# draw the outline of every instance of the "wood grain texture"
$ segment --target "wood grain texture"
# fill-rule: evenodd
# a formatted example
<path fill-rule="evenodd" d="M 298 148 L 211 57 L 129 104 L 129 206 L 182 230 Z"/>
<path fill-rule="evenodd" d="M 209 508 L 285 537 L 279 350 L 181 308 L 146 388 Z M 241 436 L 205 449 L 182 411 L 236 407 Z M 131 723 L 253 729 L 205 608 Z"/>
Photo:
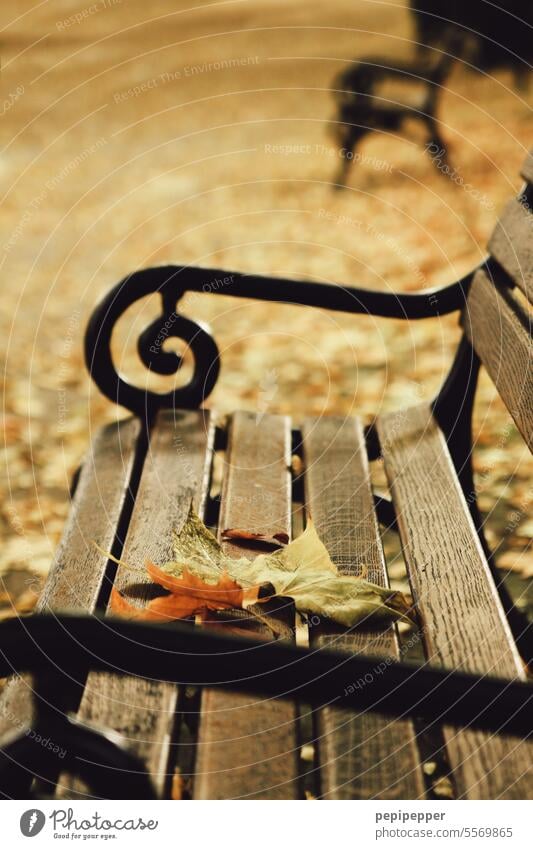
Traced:
<path fill-rule="evenodd" d="M 151 434 L 149 446 L 121 560 L 140 571 L 134 573 L 122 566 L 117 567 L 115 586 L 123 591 L 134 585 L 136 602 L 141 606 L 151 598 L 151 585 L 144 568 L 146 560 L 162 563 L 172 559 L 172 530 L 184 525 L 192 500 L 201 516 L 207 491 L 213 433 L 208 415 L 202 412 L 160 412 Z M 167 780 L 167 765 L 176 709 L 178 689 L 169 683 L 100 673 L 89 673 L 78 716 L 82 720 L 115 730 L 126 738 L 132 751 L 143 759 L 159 794 L 163 794 Z M 66 779 L 61 781 L 57 794 L 64 797 L 77 793 L 78 785 Z M 127 777 L 120 777 L 124 782 L 124 792 L 127 799 Z"/>
<path fill-rule="evenodd" d="M 108 561 L 107 557 L 96 549 L 93 542 L 97 542 L 104 553 L 111 551 L 117 530 L 117 526 L 125 501 L 132 472 L 140 426 L 136 419 L 128 419 L 115 424 L 110 424 L 99 431 L 85 458 L 62 538 L 44 587 L 36 606 L 36 612 L 63 611 L 92 613 L 95 607 Z M 10 679 L 0 699 L 0 734 L 27 726 L 33 719 L 33 706 L 31 677 L 25 677 Z"/>
<path fill-rule="evenodd" d="M 305 468 L 306 505 L 319 533 L 336 565 L 342 573 L 357 576 L 368 570 L 368 579 L 381 585 L 387 585 L 386 567 L 374 507 L 364 435 L 360 420 L 353 418 L 322 418 L 305 421 L 302 428 Z M 358 714 L 328 707 L 317 712 L 318 745 L 321 776 L 321 796 L 330 799 L 415 799 L 424 797 L 424 783 L 412 722 L 394 721 L 373 713 Z M 344 634 L 331 626 L 319 625 L 310 628 L 311 644 L 325 646 L 350 653 L 357 652 L 399 658 L 399 649 L 394 626 L 359 630 Z"/>
<path fill-rule="evenodd" d="M 452 463 L 445 441 L 427 405 L 420 405 L 409 410 L 384 416 L 377 422 L 386 470 L 396 509 L 401 538 L 414 596 L 422 622 L 428 663 L 443 667 L 476 673 L 524 679 L 524 672 Z M 445 738 L 459 796 L 469 798 L 530 798 L 533 793 L 531 766 L 533 762 L 531 745 L 509 737 L 445 728 Z"/>
<path fill-rule="evenodd" d="M 517 199 L 513 199 L 506 207 L 495 228 L 488 245 L 489 251 L 522 290 L 529 300 L 533 303 L 533 215 L 530 209 Z"/>
<path fill-rule="evenodd" d="M 198 799 L 298 799 L 298 748 L 296 707 L 291 702 L 262 699 L 244 694 L 235 694 L 207 690 L 202 693 L 200 724 L 193 796 Z M 276 533 L 284 533 L 290 536 L 291 516 L 290 448 L 291 437 L 289 420 L 283 417 L 240 412 L 233 416 L 229 436 L 229 444 L 223 484 L 219 529 L 237 528 L 262 532 L 271 537 Z M 224 547 L 228 554 L 238 557 L 258 555 L 258 549 L 226 543 Z M 221 676 L 231 677 L 231 668 L 238 660 L 220 657 Z"/>
<path fill-rule="evenodd" d="M 496 386 L 501 396 L 529 447 L 533 452 L 533 365 L 531 328 L 528 317 L 518 303 L 512 301 L 509 293 L 503 294 L 482 270 L 475 275 L 468 297 L 467 305 L 463 313 L 464 328 L 472 344 Z"/>

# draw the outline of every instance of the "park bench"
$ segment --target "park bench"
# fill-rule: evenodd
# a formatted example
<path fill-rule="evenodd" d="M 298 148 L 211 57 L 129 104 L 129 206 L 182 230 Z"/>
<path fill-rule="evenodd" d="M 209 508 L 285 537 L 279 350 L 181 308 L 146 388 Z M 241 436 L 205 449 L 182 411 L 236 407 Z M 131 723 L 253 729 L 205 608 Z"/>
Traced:
<path fill-rule="evenodd" d="M 459 0 L 410 0 L 410 12 L 414 19 L 417 53 L 422 56 L 434 49 L 443 49 L 453 41 L 471 70 L 493 73 L 504 68 L 512 71 L 516 88 L 526 91 L 531 66 L 532 52 L 531 40 L 528 36 L 533 22 L 533 10 L 530 4 L 521 0 L 509 0 L 504 4 L 488 4 L 481 0 L 470 0 L 466 3 Z"/>
<path fill-rule="evenodd" d="M 335 78 L 332 89 L 337 109 L 332 127 L 339 149 L 341 164 L 334 183 L 336 189 L 345 187 L 351 167 L 359 155 L 356 149 L 362 140 L 371 132 L 398 133 L 409 120 L 423 125 L 427 132 L 426 148 L 432 156 L 432 161 L 438 166 L 447 162 L 447 148 L 440 131 L 437 113 L 440 92 L 454 62 L 453 45 L 448 52 L 442 52 L 437 60 L 419 57 L 409 61 L 393 63 L 382 57 L 366 57 L 353 61 Z"/>
<path fill-rule="evenodd" d="M 86 362 L 101 392 L 134 415 L 100 430 L 77 477 L 70 518 L 35 614 L 0 624 L 0 677 L 13 672 L 0 701 L 0 792 L 9 797 L 35 796 L 126 798 L 302 798 L 301 732 L 312 710 L 315 794 L 323 798 L 424 799 L 423 753 L 419 746 L 421 722 L 445 749 L 457 798 L 531 798 L 533 792 L 531 734 L 533 693 L 525 672 L 531 644 L 523 617 L 513 606 L 493 566 L 476 503 L 472 469 L 471 416 L 480 364 L 486 368 L 530 450 L 533 446 L 533 375 L 531 363 L 531 303 L 533 296 L 533 155 L 522 168 L 527 185 L 505 210 L 490 241 L 490 257 L 478 268 L 457 283 L 429 291 L 394 295 L 354 288 L 237 274 L 232 275 L 231 296 L 422 321 L 457 310 L 463 333 L 450 373 L 436 399 L 399 412 L 380 415 L 366 427 L 356 416 L 293 420 L 281 415 L 237 412 L 224 422 L 202 405 L 218 378 L 218 349 L 208 330 L 177 312 L 177 303 L 185 291 L 201 292 L 228 272 L 173 266 L 138 271 L 118 284 L 95 310 L 86 333 Z M 393 527 L 400 537 L 420 625 L 425 663 L 406 662 L 394 625 L 345 631 L 321 620 L 308 623 L 308 645 L 301 644 L 292 603 L 271 602 L 266 617 L 276 622 L 278 638 L 243 612 L 235 612 L 231 633 L 186 622 L 165 625 L 126 621 L 107 613 L 112 584 L 122 590 L 133 582 L 125 563 L 163 562 L 170 557 L 170 530 L 185 523 L 191 500 L 208 525 L 221 529 L 239 527 L 283 540 L 294 533 L 291 518 L 295 505 L 305 505 L 339 570 L 385 584 L 388 576 L 378 525 Z M 110 344 L 114 325 L 131 303 L 154 292 L 161 298 L 161 315 L 139 336 L 138 351 L 146 366 L 161 374 L 174 374 L 181 361 L 159 343 L 167 334 L 186 341 L 196 361 L 190 383 L 162 396 L 127 383 L 114 368 Z M 382 457 L 392 500 L 374 494 L 368 464 Z M 209 492 L 215 453 L 225 458 L 220 498 Z M 154 595 L 148 578 L 137 577 L 137 605 Z M 224 543 L 230 555 L 257 554 L 252 544 Z M 215 294 L 229 293 L 227 287 L 209 287 Z"/>

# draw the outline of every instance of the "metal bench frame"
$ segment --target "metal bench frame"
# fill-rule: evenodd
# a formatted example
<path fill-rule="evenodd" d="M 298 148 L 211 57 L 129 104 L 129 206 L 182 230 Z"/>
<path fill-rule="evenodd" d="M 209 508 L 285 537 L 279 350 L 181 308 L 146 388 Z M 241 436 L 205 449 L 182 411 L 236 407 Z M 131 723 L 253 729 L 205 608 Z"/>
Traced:
<path fill-rule="evenodd" d="M 435 59 L 429 62 L 422 58 L 416 58 L 408 62 L 392 62 L 382 57 L 365 57 L 355 60 L 336 77 L 333 83 L 333 90 L 337 111 L 332 126 L 342 160 L 334 185 L 337 190 L 345 187 L 358 145 L 370 132 L 398 133 L 407 119 L 415 120 L 422 124 L 428 133 L 426 149 L 432 156 L 432 161 L 438 169 L 447 164 L 447 147 L 441 135 L 437 113 L 439 97 L 456 57 L 455 52 L 455 43 L 453 39 Z M 401 81 L 406 85 L 423 86 L 424 96 L 419 104 L 414 105 L 400 99 L 396 100 L 380 95 L 379 86 L 388 80 Z"/>
<path fill-rule="evenodd" d="M 84 616 L 41 614 L 0 624 L 0 676 L 24 672 L 33 673 L 37 715 L 33 732 L 67 743 L 71 768 L 109 799 L 124 795 L 113 779 L 113 769 L 128 769 L 130 798 L 151 798 L 157 795 L 139 760 L 129 752 L 118 735 L 106 735 L 54 709 L 54 695 L 72 672 L 82 676 L 95 669 L 156 678 L 184 685 L 195 683 L 281 697 L 288 689 L 309 704 L 326 703 L 398 717 L 422 717 L 427 722 L 477 728 L 527 737 L 531 732 L 532 686 L 519 682 L 387 660 L 387 669 L 365 689 L 350 691 L 345 684 L 371 672 L 384 658 L 266 643 L 251 653 L 242 649 L 250 644 L 236 637 L 215 634 L 179 624 L 166 626 L 132 623 L 96 615 Z M 358 288 L 233 273 L 230 293 L 212 286 L 213 281 L 229 275 L 226 271 L 178 266 L 168 266 L 135 272 L 116 285 L 94 311 L 85 336 L 86 365 L 100 390 L 112 401 L 127 408 L 142 420 L 147 442 L 149 426 L 160 409 L 198 409 L 211 392 L 219 374 L 219 351 L 208 329 L 177 312 L 177 305 L 185 292 L 207 292 L 359 314 L 417 320 L 463 310 L 477 269 L 454 284 L 414 294 L 379 293 Z M 115 324 L 132 303 L 154 292 L 161 296 L 161 313 L 138 339 L 138 352 L 147 369 L 167 376 L 178 371 L 181 357 L 162 349 L 161 334 L 185 341 L 194 356 L 194 374 L 188 384 L 162 396 L 128 384 L 116 371 L 111 354 L 111 337 Z M 449 375 L 431 407 L 444 434 L 465 496 L 473 491 L 471 419 L 480 361 L 465 331 Z M 29 775 L 48 775 L 47 751 L 22 730 L 5 742 L 0 757 L 0 794 L 25 798 L 31 793 Z M 513 634 L 525 660 L 532 657 L 523 616 L 515 609 L 500 582 L 496 581 Z M 216 656 L 220 652 L 237 655 L 233 682 L 220 685 Z M 365 435 L 370 459 L 379 457 L 381 449 L 376 427 L 370 424 Z M 484 549 L 489 555 L 475 499 L 467 500 Z M 381 498 L 376 508 L 386 522 L 394 523 L 394 506 Z M 490 258 L 480 267 L 488 276 L 502 278 L 502 268 Z M 180 663 L 167 664 L 168 651 L 180 655 Z M 135 641 L 135 655 L 129 648 Z"/>

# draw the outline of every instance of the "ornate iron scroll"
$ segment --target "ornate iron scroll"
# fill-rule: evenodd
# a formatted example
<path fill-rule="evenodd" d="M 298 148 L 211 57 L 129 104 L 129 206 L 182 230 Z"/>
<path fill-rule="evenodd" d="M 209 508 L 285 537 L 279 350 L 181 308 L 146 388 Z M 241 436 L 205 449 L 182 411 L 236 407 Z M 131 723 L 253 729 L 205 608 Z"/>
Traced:
<path fill-rule="evenodd" d="M 223 294 L 235 297 L 300 305 L 358 314 L 368 314 L 391 318 L 416 319 L 433 317 L 461 309 L 464 305 L 472 274 L 451 285 L 418 293 L 377 292 L 361 288 L 236 273 L 221 270 L 182 266 L 165 266 L 135 272 L 116 285 L 96 308 L 89 322 L 85 339 L 85 356 L 89 372 L 102 392 L 111 400 L 138 415 L 146 415 L 158 408 L 198 408 L 209 395 L 215 385 L 220 369 L 219 350 L 207 327 L 176 312 L 178 303 L 185 292 Z M 194 374 L 188 384 L 163 394 L 132 386 L 115 369 L 111 352 L 111 339 L 114 326 L 128 307 L 138 300 L 153 293 L 159 293 L 162 303 L 161 315 L 142 333 L 138 341 L 139 355 L 148 369 L 162 375 L 170 375 L 178 371 L 182 364 L 182 357 L 163 349 L 164 342 L 171 336 L 185 341 L 194 357 Z"/>

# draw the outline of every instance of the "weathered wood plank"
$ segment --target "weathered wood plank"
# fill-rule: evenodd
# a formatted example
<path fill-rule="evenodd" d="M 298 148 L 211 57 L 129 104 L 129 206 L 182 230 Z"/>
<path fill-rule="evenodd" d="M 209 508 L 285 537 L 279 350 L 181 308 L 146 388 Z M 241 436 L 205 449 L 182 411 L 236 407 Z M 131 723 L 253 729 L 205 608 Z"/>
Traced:
<path fill-rule="evenodd" d="M 509 295 L 504 296 L 482 270 L 474 278 L 463 315 L 463 323 L 468 337 L 488 372 L 529 447 L 533 452 L 533 366 L 531 328 L 530 321 L 518 303 L 508 301 Z"/>
<path fill-rule="evenodd" d="M 463 494 L 460 487 L 445 441 L 427 405 L 420 405 L 409 410 L 384 416 L 377 422 L 386 470 L 396 509 L 398 523 L 413 592 L 422 622 L 428 663 L 462 671 L 523 679 L 524 672 Z M 469 798 L 530 798 L 533 792 L 532 746 L 509 737 L 445 728 L 445 738 L 459 796 Z"/>
<path fill-rule="evenodd" d="M 117 527 L 128 493 L 140 429 L 139 420 L 129 419 L 105 427 L 99 432 L 87 454 L 81 469 L 78 483 L 61 541 L 41 595 L 36 606 L 36 612 L 62 611 L 93 612 L 95 607 L 108 561 L 107 557 L 96 549 L 93 542 L 97 543 L 104 552 L 111 551 L 117 531 Z M 21 729 L 32 722 L 33 708 L 31 677 L 25 677 L 10 679 L 0 699 L 0 735 L 15 729 Z"/>
<path fill-rule="evenodd" d="M 306 505 L 319 533 L 341 573 L 357 576 L 368 572 L 368 579 L 384 586 L 387 582 L 386 567 L 374 507 L 364 435 L 360 420 L 353 418 L 323 418 L 305 421 L 302 428 L 305 466 Z M 332 799 L 381 798 L 415 799 L 424 797 L 424 782 L 416 744 L 414 728 L 410 721 L 394 721 L 372 713 L 359 714 L 327 707 L 317 712 L 319 761 L 321 773 L 321 796 Z M 330 646 L 336 650 L 380 655 L 397 659 L 400 653 L 394 626 L 359 630 L 344 634 L 338 629 L 319 624 L 310 628 L 311 645 Z"/>
<path fill-rule="evenodd" d="M 252 696 L 208 690 L 202 693 L 201 715 L 193 796 L 199 799 L 293 799 L 298 797 L 298 743 L 296 729 L 296 709 L 293 703 L 263 699 Z M 280 533 L 290 536 L 291 518 L 290 448 L 291 440 L 289 420 L 284 417 L 241 412 L 234 414 L 230 429 L 228 453 L 222 492 L 219 532 L 229 528 L 238 528 L 263 533 L 270 537 Z M 237 557 L 258 555 L 256 549 L 224 543 L 226 552 Z M 239 660 L 220 657 L 221 677 L 231 677 L 231 666 Z"/>
<path fill-rule="evenodd" d="M 186 520 L 192 499 L 201 516 L 207 491 L 213 433 L 206 412 L 160 412 L 151 434 L 149 446 L 121 560 L 140 571 L 133 575 L 126 567 L 118 566 L 114 584 L 121 591 L 134 583 L 138 592 L 138 603 L 140 607 L 149 600 L 151 584 L 144 570 L 146 559 L 160 564 L 172 558 L 172 529 L 181 527 Z M 167 781 L 167 765 L 177 702 L 177 687 L 164 682 L 90 672 L 78 714 L 80 719 L 117 731 L 125 737 L 133 751 L 143 759 L 159 794 L 163 794 Z M 69 794 L 78 787 L 62 780 L 59 795 Z M 128 779 L 124 777 L 126 794 Z"/>
<path fill-rule="evenodd" d="M 517 199 L 513 199 L 506 207 L 495 228 L 488 245 L 489 251 L 522 290 L 531 303 L 533 300 L 533 215 L 530 209 Z"/>

